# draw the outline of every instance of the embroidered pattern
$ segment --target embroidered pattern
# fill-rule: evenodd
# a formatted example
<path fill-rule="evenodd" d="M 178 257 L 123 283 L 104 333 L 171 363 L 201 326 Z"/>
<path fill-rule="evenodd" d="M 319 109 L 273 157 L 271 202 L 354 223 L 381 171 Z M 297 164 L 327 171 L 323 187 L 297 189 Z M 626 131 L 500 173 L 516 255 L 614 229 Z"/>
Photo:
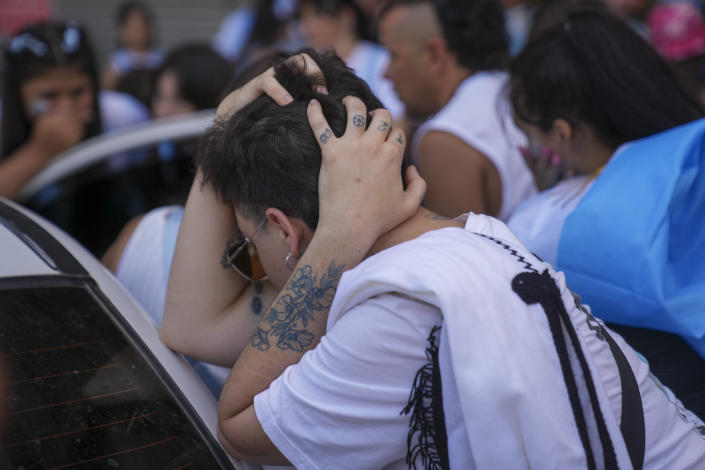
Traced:
<path fill-rule="evenodd" d="M 442 398 L 442 387 L 438 355 L 437 335 L 442 326 L 435 326 L 431 331 L 427 339 L 429 346 L 426 350 L 427 363 L 419 369 L 415 377 L 408 402 L 400 414 L 411 416 L 407 438 L 407 451 L 406 462 L 409 468 L 417 469 L 419 457 L 423 469 L 441 470 L 449 468 L 447 436 Z"/>

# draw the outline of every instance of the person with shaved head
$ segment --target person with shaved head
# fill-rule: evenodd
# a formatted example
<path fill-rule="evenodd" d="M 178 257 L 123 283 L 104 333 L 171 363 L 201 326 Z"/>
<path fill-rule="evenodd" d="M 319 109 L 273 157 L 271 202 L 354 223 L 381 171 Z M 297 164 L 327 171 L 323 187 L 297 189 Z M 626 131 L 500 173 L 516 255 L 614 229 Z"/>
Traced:
<path fill-rule="evenodd" d="M 469 211 L 486 214 L 506 220 L 518 203 L 536 191 L 531 174 L 519 150 L 525 143 L 525 137 L 514 125 L 506 100 L 501 92 L 508 76 L 504 71 L 509 59 L 502 7 L 499 0 L 392 0 L 379 13 L 379 38 L 392 56 L 385 75 L 390 79 L 410 118 L 424 121 L 415 133 L 411 148 L 411 158 L 428 184 L 424 206 L 444 216 L 453 217 Z"/>

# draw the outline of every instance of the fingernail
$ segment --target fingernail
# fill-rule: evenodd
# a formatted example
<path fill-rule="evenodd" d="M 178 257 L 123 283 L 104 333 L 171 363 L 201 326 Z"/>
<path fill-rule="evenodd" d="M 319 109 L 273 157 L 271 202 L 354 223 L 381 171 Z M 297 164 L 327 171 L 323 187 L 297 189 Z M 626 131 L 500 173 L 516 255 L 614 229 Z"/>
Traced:
<path fill-rule="evenodd" d="M 285 96 L 283 99 L 283 100 L 285 104 L 289 104 L 293 102 L 293 98 L 290 96 Z"/>
<path fill-rule="evenodd" d="M 318 100 L 314 98 L 315 99 L 311 99 L 310 104 L 319 104 Z"/>

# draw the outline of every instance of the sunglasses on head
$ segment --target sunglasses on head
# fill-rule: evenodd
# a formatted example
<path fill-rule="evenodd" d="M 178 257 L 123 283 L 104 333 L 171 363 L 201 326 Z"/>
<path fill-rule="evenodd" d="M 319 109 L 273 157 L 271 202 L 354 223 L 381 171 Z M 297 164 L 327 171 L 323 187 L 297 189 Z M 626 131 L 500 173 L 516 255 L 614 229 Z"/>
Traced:
<path fill-rule="evenodd" d="M 266 219 L 258 225 L 251 237 L 242 236 L 232 246 L 228 248 L 226 255 L 226 261 L 234 270 L 249 281 L 260 281 L 268 278 L 260 262 L 258 254 L 255 246 L 251 240 L 266 223 Z"/>
<path fill-rule="evenodd" d="M 8 45 L 8 51 L 16 56 L 24 51 L 28 51 L 38 57 L 47 57 L 50 51 L 50 45 L 44 40 L 36 37 L 30 33 L 24 33 L 12 38 Z M 62 51 L 66 54 L 72 54 L 78 51 L 81 41 L 81 32 L 76 26 L 68 26 L 64 31 L 60 46 Z"/>

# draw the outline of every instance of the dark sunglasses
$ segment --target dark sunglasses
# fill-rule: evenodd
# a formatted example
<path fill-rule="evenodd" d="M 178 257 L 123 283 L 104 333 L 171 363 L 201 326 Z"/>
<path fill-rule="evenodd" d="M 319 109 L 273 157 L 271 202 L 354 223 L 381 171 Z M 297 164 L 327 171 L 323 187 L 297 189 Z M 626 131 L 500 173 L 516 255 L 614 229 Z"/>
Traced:
<path fill-rule="evenodd" d="M 260 262 L 258 254 L 255 246 L 251 240 L 266 223 L 266 218 L 255 230 L 250 238 L 244 236 L 229 248 L 226 257 L 227 263 L 238 273 L 249 281 L 260 281 L 268 278 Z"/>

